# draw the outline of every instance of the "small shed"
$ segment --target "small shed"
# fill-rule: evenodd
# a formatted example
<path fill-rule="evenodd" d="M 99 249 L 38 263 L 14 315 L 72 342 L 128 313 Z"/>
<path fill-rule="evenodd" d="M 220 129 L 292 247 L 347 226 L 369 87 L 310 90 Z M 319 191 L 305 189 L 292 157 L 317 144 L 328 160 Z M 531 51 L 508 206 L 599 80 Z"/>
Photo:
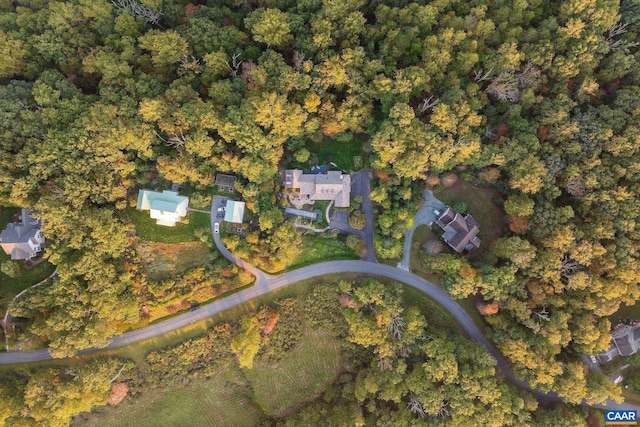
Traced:
<path fill-rule="evenodd" d="M 226 174 L 220 174 L 222 173 L 216 175 L 215 184 L 218 188 L 219 191 L 229 192 L 232 193 L 236 190 L 234 185 L 236 178 L 235 176 Z"/>

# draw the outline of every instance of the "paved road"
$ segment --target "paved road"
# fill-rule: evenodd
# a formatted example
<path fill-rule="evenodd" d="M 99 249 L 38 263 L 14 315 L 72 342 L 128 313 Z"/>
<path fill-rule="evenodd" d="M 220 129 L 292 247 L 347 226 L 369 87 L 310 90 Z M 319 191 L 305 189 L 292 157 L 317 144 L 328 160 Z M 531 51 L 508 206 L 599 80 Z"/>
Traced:
<path fill-rule="evenodd" d="M 407 284 L 425 293 L 444 307 L 461 325 L 470 337 L 483 345 L 495 359 L 497 369 L 501 370 L 507 378 L 519 386 L 529 390 L 539 398 L 556 401 L 562 400 L 553 393 L 546 394 L 530 388 L 527 383 L 519 379 L 513 374 L 507 361 L 484 336 L 467 313 L 438 286 L 409 272 L 386 265 L 362 261 L 332 261 L 312 265 L 277 276 L 267 275 L 245 262 L 236 258 L 221 244 L 219 234 L 213 233 L 217 247 L 225 257 L 252 272 L 257 277 L 256 284 L 250 288 L 224 298 L 202 307 L 198 310 L 180 315 L 173 318 L 114 338 L 112 342 L 107 348 L 112 349 L 174 331 L 195 321 L 203 319 L 249 301 L 260 296 L 306 279 L 339 273 L 359 273 L 385 277 Z M 52 359 L 47 349 L 28 352 L 14 352 L 0 353 L 0 364 L 8 364 Z M 599 409 L 629 409 L 640 410 L 640 406 L 609 401 L 604 405 L 590 405 Z M 224 199 L 216 196 L 212 203 L 212 211 Z M 82 354 L 95 352 L 100 349 L 86 349 Z M 216 220 L 215 215 L 211 215 L 213 224 Z"/>
<path fill-rule="evenodd" d="M 403 250 L 403 259 L 398 263 L 397 267 L 406 271 L 409 271 L 410 267 L 410 256 L 412 244 L 412 237 L 416 228 L 421 225 L 429 225 L 436 220 L 436 216 L 433 210 L 437 209 L 442 212 L 444 211 L 446 207 L 444 203 L 437 199 L 430 190 L 425 190 L 423 194 L 424 202 L 423 206 L 417 212 L 414 219 L 414 225 L 406 232 Z"/>

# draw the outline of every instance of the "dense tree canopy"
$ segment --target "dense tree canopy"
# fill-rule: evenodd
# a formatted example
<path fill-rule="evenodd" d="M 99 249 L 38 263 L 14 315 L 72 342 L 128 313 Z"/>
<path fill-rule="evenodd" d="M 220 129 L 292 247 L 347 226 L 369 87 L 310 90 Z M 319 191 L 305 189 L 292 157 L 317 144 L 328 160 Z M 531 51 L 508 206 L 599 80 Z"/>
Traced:
<path fill-rule="evenodd" d="M 600 380 L 579 375 L 579 354 L 598 352 L 608 346 L 609 315 L 638 299 L 640 187 L 638 41 L 640 10 L 634 1 L 418 1 L 221 1 L 195 5 L 173 1 L 147 1 L 127 10 L 106 0 L 27 1 L 0 4 L 0 203 L 28 207 L 45 220 L 48 259 L 59 267 L 59 278 L 46 294 L 24 300 L 19 313 L 33 321 L 29 331 L 61 356 L 89 346 L 100 346 L 138 316 L 141 290 L 126 263 L 129 198 L 153 177 L 201 190 L 211 185 L 215 172 L 236 171 L 236 186 L 258 226 L 245 239 L 228 238 L 227 245 L 275 271 L 299 251 L 300 237 L 277 210 L 279 171 L 295 155 L 300 159 L 319 142 L 365 134 L 377 182 L 371 198 L 379 205 L 375 246 L 382 258 L 398 258 L 403 232 L 410 227 L 423 182 L 430 175 L 455 169 L 469 179 L 490 181 L 501 194 L 509 222 L 508 233 L 493 243 L 487 255 L 470 263 L 444 254 L 429 261 L 455 297 L 477 294 L 500 310 L 489 318 L 491 337 L 515 364 L 518 372 L 537 387 L 562 389 L 594 399 L 606 391 Z M 415 389 L 414 396 L 430 409 L 429 395 Z M 383 360 L 390 351 L 382 341 L 376 348 Z M 357 338 L 364 343 L 377 341 L 374 335 Z"/>

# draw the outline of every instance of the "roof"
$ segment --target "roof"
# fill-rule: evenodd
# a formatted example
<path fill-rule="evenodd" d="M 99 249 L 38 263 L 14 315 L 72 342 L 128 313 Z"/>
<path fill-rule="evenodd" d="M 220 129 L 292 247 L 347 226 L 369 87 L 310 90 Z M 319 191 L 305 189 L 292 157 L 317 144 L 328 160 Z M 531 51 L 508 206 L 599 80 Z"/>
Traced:
<path fill-rule="evenodd" d="M 443 238 L 456 252 L 460 253 L 465 250 L 472 250 L 480 247 L 480 240 L 477 236 L 479 229 L 479 223 L 475 218 L 470 215 L 464 216 L 458 213 L 449 206 L 437 220 L 437 224 L 444 230 Z"/>
<path fill-rule="evenodd" d="M 216 175 L 215 181 L 215 185 L 219 186 L 220 185 L 222 186 L 233 187 L 236 179 L 236 177 L 232 175 L 229 175 L 220 173 Z"/>
<path fill-rule="evenodd" d="M 313 220 L 317 219 L 317 213 L 298 209 L 290 208 L 285 208 L 285 213 L 288 214 L 313 219 Z"/>
<path fill-rule="evenodd" d="M 178 193 L 166 190 L 159 192 L 143 189 L 139 191 L 137 209 L 146 210 L 156 209 L 162 211 L 176 213 L 182 216 L 186 216 L 189 201 L 188 197 L 178 195 Z"/>
<path fill-rule="evenodd" d="M 159 192 L 143 189 L 139 191 L 137 209 L 144 210 L 149 210 L 151 214 L 151 218 L 156 219 L 156 225 L 174 226 L 176 222 L 187 215 L 189 198 L 184 196 L 180 196 L 177 192 L 166 190 Z"/>
<path fill-rule="evenodd" d="M 320 200 L 334 200 L 336 207 L 350 207 L 351 176 L 338 171 L 329 171 L 325 173 L 305 173 L 301 170 L 285 170 L 283 180 L 285 188 L 294 189 L 298 189 L 301 195 L 308 196 L 311 201 Z"/>
<path fill-rule="evenodd" d="M 233 201 L 229 200 L 226 204 L 226 208 L 224 220 L 231 223 L 242 223 L 244 214 L 245 206 L 245 202 L 237 201 Z"/>
<path fill-rule="evenodd" d="M 0 233 L 0 242 L 5 243 L 25 243 L 35 236 L 40 229 L 41 225 L 41 222 L 35 219 L 32 215 L 31 211 L 27 209 L 22 209 L 21 214 L 21 218 L 19 222 L 11 223 Z"/>
<path fill-rule="evenodd" d="M 609 349 L 598 354 L 598 357 L 603 363 L 608 361 L 619 355 L 624 356 L 628 356 L 637 352 L 640 347 L 640 326 L 634 324 L 630 325 L 619 325 L 611 334 L 612 340 L 611 340 Z"/>
<path fill-rule="evenodd" d="M 22 209 L 19 222 L 11 223 L 0 233 L 0 245 L 3 249 L 11 258 L 15 260 L 32 258 L 35 252 L 39 251 L 40 244 L 44 242 L 44 238 L 40 231 L 41 221 L 35 219 L 32 214 L 28 209 Z"/>

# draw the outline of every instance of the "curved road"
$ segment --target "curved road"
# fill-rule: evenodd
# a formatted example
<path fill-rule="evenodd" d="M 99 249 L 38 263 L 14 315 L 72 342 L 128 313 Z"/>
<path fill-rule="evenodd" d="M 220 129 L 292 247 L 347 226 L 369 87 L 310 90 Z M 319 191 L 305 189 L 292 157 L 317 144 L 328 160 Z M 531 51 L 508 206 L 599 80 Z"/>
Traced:
<path fill-rule="evenodd" d="M 493 346 L 481 332 L 466 312 L 438 286 L 409 272 L 391 266 L 363 261 L 333 261 L 311 265 L 277 276 L 268 275 L 242 260 L 234 257 L 220 241 L 220 235 L 214 232 L 214 240 L 219 250 L 226 258 L 253 273 L 257 278 L 254 286 L 204 306 L 198 310 L 186 313 L 156 324 L 115 337 L 107 349 L 115 348 L 147 339 L 184 327 L 195 321 L 200 320 L 247 302 L 255 298 L 284 287 L 308 279 L 338 273 L 359 273 L 389 278 L 409 285 L 425 293 L 444 307 L 461 325 L 471 338 L 483 345 L 496 361 L 497 369 L 501 370 L 508 379 L 520 387 L 527 389 L 540 398 L 556 401 L 563 401 L 553 393 L 543 393 L 532 388 L 513 374 L 505 358 Z M 52 358 L 46 348 L 28 352 L 14 352 L 0 353 L 0 364 L 6 364 L 47 360 Z M 640 410 L 640 406 L 607 401 L 605 405 L 588 405 L 600 409 L 629 409 Z M 223 199 L 216 196 L 212 203 L 212 212 L 215 212 L 215 206 Z M 91 353 L 102 349 L 86 349 L 79 354 Z M 212 214 L 212 224 L 217 221 Z"/>

